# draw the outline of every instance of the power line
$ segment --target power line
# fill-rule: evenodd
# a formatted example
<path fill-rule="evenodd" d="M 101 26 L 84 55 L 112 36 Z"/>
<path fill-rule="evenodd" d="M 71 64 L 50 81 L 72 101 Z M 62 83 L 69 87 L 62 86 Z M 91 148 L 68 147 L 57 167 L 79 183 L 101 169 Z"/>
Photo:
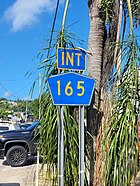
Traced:
<path fill-rule="evenodd" d="M 3 89 L 4 91 L 9 92 L 10 96 L 14 97 L 14 98 L 18 99 L 18 97 L 13 95 L 13 94 L 4 87 L 2 83 L 0 83 L 0 85 Z"/>
<path fill-rule="evenodd" d="M 19 99 L 19 96 L 14 95 L 22 91 L 27 87 L 33 83 L 34 82 L 31 82 L 29 83 L 25 86 L 14 93 L 14 94 L 9 91 L 1 82 L 0 85 L 5 92 L 9 92 L 9 94 L 10 96 L 15 98 L 18 99 Z"/>
<path fill-rule="evenodd" d="M 37 78 L 36 77 L 25 79 L 12 79 L 14 80 L 10 79 L 5 80 L 7 79 L 0 79 L 0 81 L 4 82 L 2 81 L 8 81 L 6 82 L 10 81 L 8 82 L 13 81 L 25 81 Z"/>
<path fill-rule="evenodd" d="M 34 82 L 31 82 L 29 83 L 22 88 L 15 92 L 15 94 L 16 94 L 23 90 L 27 87 L 32 83 Z"/>

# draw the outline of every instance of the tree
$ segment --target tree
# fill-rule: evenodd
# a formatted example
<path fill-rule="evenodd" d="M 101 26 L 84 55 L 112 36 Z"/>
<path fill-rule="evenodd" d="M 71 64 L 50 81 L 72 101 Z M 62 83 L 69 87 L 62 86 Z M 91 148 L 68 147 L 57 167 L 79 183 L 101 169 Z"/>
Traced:
<path fill-rule="evenodd" d="M 0 110 L 0 118 L 3 119 L 7 119 L 8 115 L 8 111 L 7 113 L 2 107 Z"/>
<path fill-rule="evenodd" d="M 7 113 L 11 111 L 11 106 L 8 102 L 7 99 L 3 98 L 1 98 L 0 101 L 0 118 L 5 119 L 6 119 L 8 118 L 8 114 L 10 113 Z"/>
<path fill-rule="evenodd" d="M 116 72 L 116 79 L 112 80 L 116 83 L 117 79 L 123 78 L 127 79 L 125 75 L 126 75 L 126 69 L 133 68 L 133 63 L 135 63 L 135 59 L 137 62 L 137 47 L 134 41 L 133 28 L 132 17 L 137 26 L 139 24 L 138 1 L 131 1 L 131 5 L 129 0 L 127 2 L 117 1 L 109 1 L 89 0 L 88 2 L 90 21 L 89 46 L 89 50 L 93 55 L 89 56 L 89 75 L 96 79 L 97 87 L 96 85 L 95 99 L 92 104 L 88 110 L 88 120 L 89 130 L 93 137 L 90 141 L 91 152 L 95 152 L 91 156 L 91 166 L 90 175 L 91 173 L 90 185 L 94 184 L 95 185 L 101 185 L 102 183 L 101 177 L 98 175 L 102 172 L 101 161 L 101 156 L 102 148 L 101 150 L 102 137 L 104 134 L 104 127 L 108 119 L 107 114 L 109 115 L 111 110 L 107 103 L 106 98 L 107 83 L 111 75 L 113 77 L 111 73 L 112 71 Z M 129 36 L 130 40 L 126 42 L 124 37 L 126 29 L 126 15 L 128 23 L 128 17 L 130 21 L 130 31 Z M 120 52 L 123 59 L 123 63 L 125 63 L 125 69 L 125 73 L 122 71 L 123 75 L 120 75 L 120 61 L 118 60 L 120 56 Z M 123 33 L 120 32 L 120 26 L 122 22 L 122 6 L 124 11 L 123 18 Z M 135 119 L 136 121 L 137 116 L 135 111 Z M 126 92 L 125 86 L 120 90 L 125 89 Z M 113 174 L 114 168 L 110 174 Z M 124 94 L 119 94 L 120 97 Z M 135 55 L 135 58 L 131 57 Z M 135 86 L 135 90 L 138 88 Z M 133 99 L 137 99 L 137 95 L 136 97 Z M 131 106 L 130 111 L 132 108 L 132 104 Z M 133 9 L 133 14 L 131 13 Z M 119 40 L 120 37 L 122 41 Z M 137 72 L 137 70 L 132 73 Z M 115 70 L 113 69 L 115 66 Z M 119 36 L 122 35 L 122 37 Z"/>
<path fill-rule="evenodd" d="M 18 103 L 14 105 L 13 104 L 12 110 L 13 108 L 14 112 L 25 112 L 26 108 L 26 101 L 22 100 L 18 100 L 14 102 Z"/>
<path fill-rule="evenodd" d="M 117 126 L 120 130 L 120 110 L 124 114 L 121 118 L 125 117 L 128 110 L 118 106 L 120 105 L 115 103 L 121 103 L 123 99 L 117 99 L 123 97 L 130 94 L 125 86 L 128 82 L 128 69 L 132 76 L 130 88 L 134 84 L 134 89 L 131 93 L 131 102 L 136 103 L 137 95 L 132 102 L 132 96 L 136 89 L 137 76 L 134 76 L 133 68 L 137 72 L 135 60 L 137 62 L 137 49 L 132 32 L 132 24 L 130 27 L 130 36 L 127 42 L 124 40 L 126 23 L 125 18 L 123 24 L 123 31 L 120 35 L 120 29 L 122 13 L 122 1 L 102 0 L 88 0 L 90 22 L 89 45 L 90 56 L 89 54 L 89 75 L 96 79 L 96 90 L 93 98 L 92 103 L 88 109 L 88 131 L 93 138 L 87 137 L 86 151 L 88 145 L 90 153 L 90 185 L 101 185 L 106 182 L 108 186 L 116 183 L 116 175 L 113 167 L 114 163 L 110 161 L 109 168 L 110 172 L 103 176 L 103 180 L 100 173 L 103 173 L 102 160 L 102 152 L 101 143 L 103 143 L 106 136 L 111 139 L 104 144 L 110 149 L 110 146 L 116 137 L 113 132 L 110 135 L 109 130 L 114 131 L 113 124 L 114 120 L 113 115 L 113 108 L 117 113 Z M 46 81 L 49 76 L 59 73 L 56 67 L 56 48 L 59 46 L 75 48 L 75 46 L 71 40 L 76 40 L 71 33 L 67 32 L 67 31 L 62 23 L 62 29 L 58 32 L 54 32 L 54 27 L 56 19 L 58 6 L 57 5 L 50 39 L 47 46 L 40 52 L 37 57 L 40 57 L 41 61 L 39 64 L 39 70 L 43 68 L 44 70 L 42 88 L 44 93 L 41 100 L 42 112 L 41 118 L 40 141 L 39 145 L 41 154 L 44 154 L 44 162 L 47 162 L 48 168 L 48 178 L 50 177 L 49 173 L 54 176 L 50 181 L 52 185 L 57 183 L 56 177 L 57 157 L 57 132 L 58 126 L 57 122 L 58 118 L 57 109 L 52 104 Z M 77 185 L 78 183 L 78 137 L 77 138 L 78 128 L 75 119 L 68 108 L 65 106 L 64 115 L 65 141 L 65 177 L 66 185 Z M 126 14 L 130 18 L 130 22 L 132 23 L 132 15 L 131 6 L 136 10 L 137 1 L 131 3 L 128 0 L 123 2 L 124 18 Z M 130 122 L 131 126 L 131 131 L 136 134 L 135 127 L 132 126 L 136 120 L 135 113 L 136 113 L 131 104 L 131 115 L 134 122 Z M 106 163 L 109 159 L 110 155 L 105 150 L 104 155 L 105 159 L 104 163 L 107 170 L 108 168 Z M 119 59 L 121 55 L 123 59 L 122 67 L 124 67 L 122 72 L 120 66 L 121 62 Z M 120 157 L 118 153 L 115 154 L 116 159 L 120 161 Z M 129 177 L 128 167 L 126 167 L 126 172 L 125 176 Z M 133 144 L 135 134 L 130 139 L 131 144 Z M 137 16 L 139 12 L 134 10 L 133 16 Z M 122 122 L 127 126 L 128 118 L 125 122 L 122 118 L 121 122 Z M 113 153 L 116 152 L 116 147 L 114 144 L 113 149 Z M 129 99 L 125 99 L 125 105 L 127 105 Z M 128 162 L 128 158 L 123 157 L 124 161 Z M 122 173 L 125 172 L 125 167 L 122 167 Z M 63 21 L 66 17 L 66 12 L 65 10 Z M 116 93 L 112 94 L 116 86 Z M 117 168 L 118 162 L 114 161 Z M 123 143 L 121 143 L 119 147 L 121 149 Z M 121 34 L 121 41 L 118 39 Z M 115 176 L 115 182 L 112 177 Z M 108 83 L 111 87 L 107 87 Z M 126 147 L 131 147 L 126 145 L 126 141 L 125 143 Z M 137 159 L 135 155 L 133 159 Z M 112 102 L 113 95 L 115 96 Z M 124 179 L 123 174 L 121 179 Z M 107 176 L 110 174 L 114 176 Z M 66 3 L 70 1 L 67 0 Z"/>
<path fill-rule="evenodd" d="M 97 157 L 95 157 L 96 153 L 96 139 L 101 121 L 102 116 L 103 112 L 100 107 L 101 105 L 101 99 L 103 99 L 101 92 L 103 92 L 103 87 L 105 87 L 106 78 L 107 79 L 111 69 L 113 63 L 111 62 L 113 57 L 113 55 L 109 60 L 109 56 L 107 54 L 107 45 L 116 40 L 117 31 L 118 30 L 113 28 L 117 28 L 118 16 L 119 13 L 118 8 L 120 6 L 116 6 L 119 4 L 118 1 L 114 1 L 112 4 L 114 15 L 115 20 L 113 19 L 110 20 L 110 28 L 108 31 L 105 26 L 106 17 L 104 12 L 103 9 L 105 9 L 106 4 L 105 5 L 103 1 L 96 0 L 96 1 L 89 0 L 88 2 L 89 12 L 90 22 L 89 43 L 89 51 L 93 54 L 89 56 L 88 61 L 88 71 L 89 75 L 96 79 L 96 88 L 95 97 L 89 109 L 88 110 L 88 119 L 89 131 L 93 136 L 93 142 L 91 138 L 91 153 L 93 153 L 93 157 L 91 154 L 91 167 L 94 167 L 94 162 Z M 91 178 L 90 182 L 91 186 L 93 182 L 93 175 L 94 169 L 93 169 L 91 168 L 90 174 L 91 174 Z M 106 7 L 106 8 L 110 8 L 111 7 Z M 95 170 L 95 175 L 96 175 L 96 171 Z M 109 32 L 108 34 L 106 33 Z"/>
<path fill-rule="evenodd" d="M 30 114 L 33 114 L 34 118 L 38 119 L 39 117 L 39 99 L 34 99 L 34 100 L 30 102 L 28 108 L 29 106 Z"/>

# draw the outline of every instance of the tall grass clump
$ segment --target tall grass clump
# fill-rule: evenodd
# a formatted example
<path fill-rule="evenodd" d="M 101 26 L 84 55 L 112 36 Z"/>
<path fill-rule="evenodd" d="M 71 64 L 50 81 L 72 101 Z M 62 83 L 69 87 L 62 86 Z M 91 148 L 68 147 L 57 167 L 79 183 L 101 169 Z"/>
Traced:
<path fill-rule="evenodd" d="M 122 49 L 122 53 L 121 55 L 123 60 L 122 63 L 122 68 L 119 79 L 119 85 L 118 82 L 117 77 L 116 77 L 112 87 L 113 103 L 113 107 L 112 111 L 111 116 L 106 126 L 103 142 L 103 156 L 104 160 L 103 177 L 103 185 L 114 186 L 126 186 L 130 185 L 130 182 L 133 176 L 135 176 L 137 172 L 138 162 L 138 125 L 137 125 L 139 110 L 140 102 L 139 104 L 138 85 L 138 62 L 139 48 L 135 38 L 131 36 L 128 40 L 123 43 Z"/>

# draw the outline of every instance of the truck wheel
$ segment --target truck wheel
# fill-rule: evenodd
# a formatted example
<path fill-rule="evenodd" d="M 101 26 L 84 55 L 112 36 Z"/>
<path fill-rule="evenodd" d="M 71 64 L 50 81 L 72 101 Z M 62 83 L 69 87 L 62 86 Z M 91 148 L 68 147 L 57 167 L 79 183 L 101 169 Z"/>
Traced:
<path fill-rule="evenodd" d="M 14 146 L 12 147 L 8 150 L 6 155 L 7 163 L 12 166 L 15 167 L 21 166 L 26 164 L 28 158 L 28 154 L 26 149 L 24 147 L 20 146 Z"/>

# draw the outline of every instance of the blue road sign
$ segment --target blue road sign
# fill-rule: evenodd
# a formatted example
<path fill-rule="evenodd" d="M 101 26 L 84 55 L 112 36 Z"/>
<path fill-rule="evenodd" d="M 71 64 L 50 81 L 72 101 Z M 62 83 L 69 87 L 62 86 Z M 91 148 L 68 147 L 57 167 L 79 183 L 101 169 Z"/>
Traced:
<path fill-rule="evenodd" d="M 62 48 L 58 48 L 57 61 L 57 65 L 58 69 L 69 69 L 73 70 L 84 71 L 85 69 L 85 52 L 81 50 L 77 49 L 72 49 Z"/>
<path fill-rule="evenodd" d="M 69 72 L 71 73 L 66 73 L 52 76 L 48 78 L 48 82 L 51 93 L 52 98 L 53 100 L 53 104 L 56 105 L 69 105 L 73 106 L 80 105 L 90 105 L 91 100 L 93 93 L 95 85 L 95 83 L 94 79 L 75 73 Z"/>

